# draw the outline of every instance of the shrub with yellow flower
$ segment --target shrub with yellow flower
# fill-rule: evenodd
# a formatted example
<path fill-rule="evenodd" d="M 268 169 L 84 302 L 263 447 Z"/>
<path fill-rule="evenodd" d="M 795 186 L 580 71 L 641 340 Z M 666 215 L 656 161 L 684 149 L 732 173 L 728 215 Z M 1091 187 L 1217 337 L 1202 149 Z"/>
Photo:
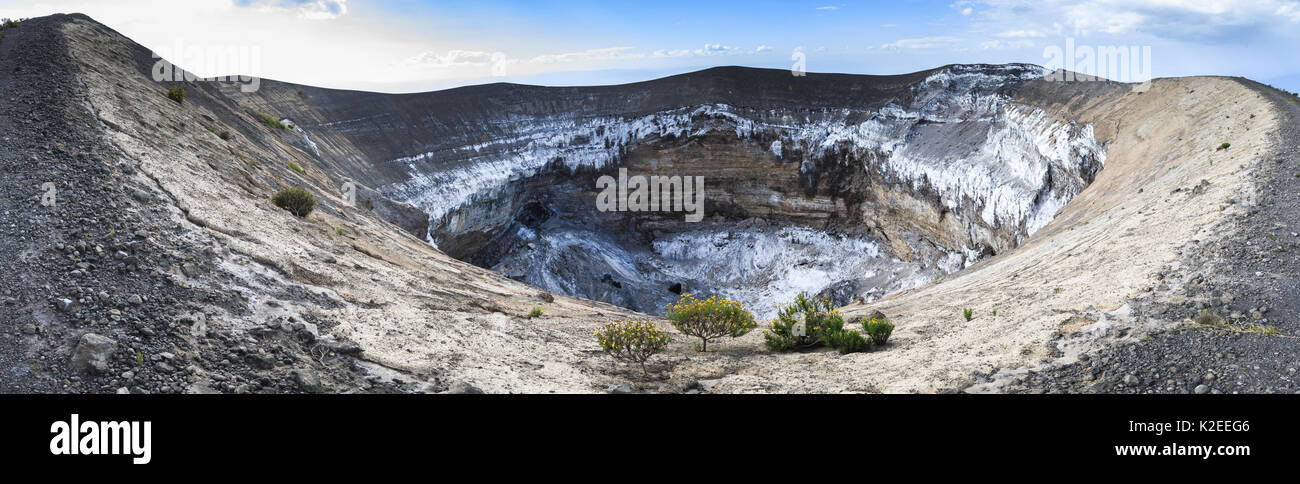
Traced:
<path fill-rule="evenodd" d="M 644 363 L 652 356 L 666 350 L 671 338 L 665 331 L 661 330 L 653 323 L 642 321 L 629 321 L 627 322 L 611 322 L 603 326 L 594 333 L 598 343 L 604 351 L 616 359 L 632 362 L 639 364 L 644 374 L 648 374 Z"/>
<path fill-rule="evenodd" d="M 859 318 L 864 329 L 865 333 L 869 335 L 874 345 L 879 346 L 885 345 L 890 337 L 895 326 L 881 313 L 875 313 L 869 318 Z"/>
<path fill-rule="evenodd" d="M 738 337 L 745 335 L 756 327 L 753 315 L 744 309 L 740 303 L 726 299 L 720 299 L 715 296 L 705 300 L 699 300 L 689 293 L 682 295 L 677 303 L 669 305 L 666 316 L 678 331 L 687 335 L 700 338 L 699 351 L 706 351 L 708 342 L 725 336 Z"/>

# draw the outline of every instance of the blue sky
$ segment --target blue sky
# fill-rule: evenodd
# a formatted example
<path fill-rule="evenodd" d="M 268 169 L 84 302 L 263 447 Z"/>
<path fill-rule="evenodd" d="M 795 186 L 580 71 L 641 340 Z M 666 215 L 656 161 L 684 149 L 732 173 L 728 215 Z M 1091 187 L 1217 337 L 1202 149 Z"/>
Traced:
<path fill-rule="evenodd" d="M 724 2 L 663 0 L 654 2 L 564 1 L 273 0 L 188 0 L 184 2 L 68 0 L 0 1 L 0 16 L 21 17 L 76 11 L 87 13 L 186 68 L 213 76 L 201 54 L 231 47 L 253 48 L 244 71 L 275 79 L 331 87 L 403 92 L 503 81 L 555 85 L 607 84 L 643 80 L 722 64 L 790 69 L 794 52 L 803 52 L 808 71 L 883 74 L 909 72 L 951 63 L 998 62 L 1048 63 L 1044 49 L 1065 46 L 1068 39 L 1081 46 L 1151 47 L 1151 72 L 1157 77 L 1203 74 L 1239 75 L 1300 91 L 1300 0 L 1183 1 L 1169 0 L 1058 0 L 768 1 Z"/>

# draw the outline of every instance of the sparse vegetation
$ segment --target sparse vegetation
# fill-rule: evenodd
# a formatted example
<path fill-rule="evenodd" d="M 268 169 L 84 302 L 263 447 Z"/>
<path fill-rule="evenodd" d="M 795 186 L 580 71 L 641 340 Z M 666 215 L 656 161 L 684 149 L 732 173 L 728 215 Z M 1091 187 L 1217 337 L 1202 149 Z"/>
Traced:
<path fill-rule="evenodd" d="M 256 113 L 256 115 L 261 122 L 269 127 L 277 129 L 283 130 L 287 129 L 287 126 L 276 118 L 267 114 L 263 113 Z"/>
<path fill-rule="evenodd" d="M 8 18 L 0 18 L 0 30 L 5 30 L 7 29 L 19 27 L 25 19 L 21 19 L 15 20 Z"/>
<path fill-rule="evenodd" d="M 1231 144 L 1227 142 L 1223 142 L 1216 150 L 1216 151 L 1220 151 L 1227 150 L 1230 148 Z"/>
<path fill-rule="evenodd" d="M 304 189 L 295 187 L 277 192 L 272 198 L 272 203 L 279 207 L 288 211 L 297 217 L 304 218 L 308 216 L 314 208 L 316 202 L 313 195 Z"/>
<path fill-rule="evenodd" d="M 809 298 L 802 292 L 791 304 L 781 307 L 778 311 L 778 316 L 764 332 L 765 345 L 772 351 L 787 351 L 807 349 L 823 345 L 833 348 L 842 354 L 867 351 L 886 342 L 894 327 L 881 314 L 871 318 L 858 318 L 857 322 L 862 326 L 863 332 L 845 328 L 845 321 L 828 297 Z"/>
<path fill-rule="evenodd" d="M 1218 314 L 1207 310 L 1203 310 L 1193 319 L 1193 323 L 1198 327 L 1205 328 L 1217 328 L 1224 329 L 1235 332 L 1248 333 L 1264 336 L 1278 336 L 1278 330 L 1272 326 L 1255 323 L 1251 323 L 1243 325 L 1234 325 L 1232 322 Z"/>
<path fill-rule="evenodd" d="M 805 293 L 800 293 L 792 303 L 778 309 L 778 316 L 763 333 L 766 347 L 774 351 L 787 351 L 812 348 L 824 343 L 822 334 L 843 327 L 843 319 L 838 314 L 829 298 L 824 297 L 808 298 Z"/>
<path fill-rule="evenodd" d="M 1252 323 L 1247 325 L 1242 331 L 1263 336 L 1276 336 L 1279 334 L 1276 327 L 1268 325 L 1263 325 L 1255 323 Z"/>
<path fill-rule="evenodd" d="M 895 326 L 886 318 L 882 316 L 876 316 L 869 319 L 863 318 L 861 322 L 865 332 L 870 338 L 872 342 L 875 346 L 881 346 L 885 345 L 892 334 Z"/>
<path fill-rule="evenodd" d="M 831 329 L 824 332 L 821 339 L 824 344 L 835 349 L 842 354 L 867 351 L 871 348 L 873 341 L 865 338 L 857 331 L 840 328 L 841 329 Z"/>
<path fill-rule="evenodd" d="M 528 315 L 528 319 L 538 318 L 544 316 L 544 310 L 541 306 L 532 308 Z"/>
<path fill-rule="evenodd" d="M 344 228 L 340 227 L 336 227 L 335 230 L 337 235 L 342 236 L 346 234 L 346 230 Z"/>
<path fill-rule="evenodd" d="M 962 308 L 962 315 L 965 321 L 970 322 L 973 318 L 973 308 Z"/>
<path fill-rule="evenodd" d="M 665 331 L 659 329 L 656 325 L 649 322 L 637 321 L 612 322 L 603 326 L 594 333 L 598 343 L 605 352 L 616 359 L 637 363 L 641 367 L 643 374 L 648 374 L 644 363 L 652 356 L 666 350 L 671 338 Z"/>
<path fill-rule="evenodd" d="M 1226 324 L 1226 320 L 1217 314 L 1207 310 L 1203 310 L 1194 320 L 1195 324 L 1206 326 L 1215 326 L 1223 324 Z"/>
<path fill-rule="evenodd" d="M 166 93 L 167 97 L 178 103 L 183 103 L 185 96 L 186 92 L 184 86 L 174 86 L 167 89 Z"/>
<path fill-rule="evenodd" d="M 287 164 L 288 168 L 300 174 L 305 174 L 305 170 L 299 165 L 294 162 L 288 162 Z"/>
<path fill-rule="evenodd" d="M 223 140 L 229 141 L 232 137 L 231 133 L 227 130 L 223 130 L 217 135 Z"/>
<path fill-rule="evenodd" d="M 700 338 L 698 351 L 707 351 L 708 341 L 727 336 L 739 337 L 751 331 L 756 325 L 752 314 L 744 309 L 739 302 L 718 298 L 714 296 L 706 300 L 699 300 L 688 293 L 682 295 L 678 302 L 669 306 L 666 316 L 678 331 L 689 336 Z"/>

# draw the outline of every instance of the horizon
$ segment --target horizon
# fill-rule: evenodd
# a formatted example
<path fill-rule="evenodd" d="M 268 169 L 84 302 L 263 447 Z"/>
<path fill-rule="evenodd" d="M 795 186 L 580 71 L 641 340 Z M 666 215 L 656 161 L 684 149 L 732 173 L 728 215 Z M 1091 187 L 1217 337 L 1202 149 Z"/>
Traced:
<path fill-rule="evenodd" d="M 1199 5 L 1164 0 L 1051 2 L 1012 0 L 969 0 L 885 2 L 761 2 L 740 6 L 727 2 L 665 2 L 654 5 L 604 5 L 594 2 L 437 2 L 413 0 L 198 0 L 182 11 L 148 0 L 106 3 L 81 0 L 50 0 L 35 5 L 0 0 L 0 17 L 21 18 L 77 12 L 91 17 L 183 68 L 204 77 L 242 73 L 296 84 L 387 93 L 420 92 L 502 82 L 557 87 L 627 84 L 726 66 L 791 70 L 800 55 L 805 72 L 892 76 L 954 64 L 1033 64 L 1050 68 L 1048 50 L 1068 45 L 1148 49 L 1149 77 L 1208 75 L 1241 76 L 1291 91 L 1300 91 L 1300 51 L 1285 46 L 1300 46 L 1300 0 L 1249 0 Z M 247 72 L 222 72 L 204 65 L 201 54 L 235 47 L 249 49 Z"/>

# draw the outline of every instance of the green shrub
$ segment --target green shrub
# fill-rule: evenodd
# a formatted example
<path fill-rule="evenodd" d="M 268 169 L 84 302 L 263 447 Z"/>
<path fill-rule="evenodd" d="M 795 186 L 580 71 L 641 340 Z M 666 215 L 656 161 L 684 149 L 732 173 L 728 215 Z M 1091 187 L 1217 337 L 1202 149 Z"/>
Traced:
<path fill-rule="evenodd" d="M 540 307 L 535 307 L 529 312 L 528 317 L 530 319 L 540 317 L 544 315 L 544 308 Z"/>
<path fill-rule="evenodd" d="M 294 162 L 288 162 L 287 164 L 288 168 L 300 174 L 305 174 L 305 170 L 299 165 Z"/>
<path fill-rule="evenodd" d="M 711 297 L 706 300 L 698 300 L 688 293 L 682 295 L 676 304 L 669 305 L 666 316 L 677 330 L 686 335 L 700 338 L 699 351 L 706 351 L 708 341 L 726 336 L 739 337 L 751 331 L 756 325 L 752 314 L 744 309 L 739 302 Z"/>
<path fill-rule="evenodd" d="M 778 316 L 764 332 L 765 345 L 772 351 L 787 351 L 808 349 L 824 345 L 835 349 L 842 353 L 866 351 L 872 347 L 873 341 L 863 337 L 858 331 L 845 329 L 845 321 L 828 297 L 808 298 L 805 293 L 800 293 L 791 304 L 781 307 L 778 311 Z"/>
<path fill-rule="evenodd" d="M 830 347 L 834 348 L 842 354 L 867 351 L 872 347 L 873 341 L 865 338 L 857 331 L 843 329 L 829 330 L 825 331 L 821 338 L 823 343 Z"/>
<path fill-rule="evenodd" d="M 0 30 L 12 28 L 19 27 L 24 19 L 15 20 L 8 18 L 0 18 Z"/>
<path fill-rule="evenodd" d="M 594 333 L 601 348 L 608 354 L 617 359 L 638 363 L 644 374 L 647 374 L 645 363 L 652 356 L 666 350 L 671 337 L 652 323 L 638 321 L 620 322 L 612 322 L 603 326 Z"/>
<path fill-rule="evenodd" d="M 287 129 L 287 126 L 274 117 L 264 113 L 256 113 L 256 115 L 261 122 L 269 127 L 283 130 Z"/>
<path fill-rule="evenodd" d="M 288 211 L 297 217 L 304 218 L 308 216 L 314 208 L 316 202 L 313 195 L 304 189 L 295 187 L 290 189 L 282 190 L 273 195 L 272 200 L 273 204 Z"/>
<path fill-rule="evenodd" d="M 182 86 L 174 86 L 167 89 L 167 97 L 179 103 L 183 103 L 185 95 L 185 88 Z"/>
<path fill-rule="evenodd" d="M 1231 144 L 1227 142 L 1223 142 L 1216 150 L 1217 151 L 1226 150 L 1230 148 Z"/>
<path fill-rule="evenodd" d="M 861 318 L 861 323 L 866 334 L 868 335 L 875 346 L 882 346 L 886 344 L 895 326 L 886 318 L 881 315 L 876 315 L 869 319 L 865 318 Z"/>
<path fill-rule="evenodd" d="M 962 315 L 966 322 L 970 322 L 973 318 L 973 308 L 962 308 Z"/>
<path fill-rule="evenodd" d="M 838 314 L 829 298 L 823 297 L 809 299 L 805 293 L 800 293 L 792 303 L 778 309 L 778 316 L 764 332 L 765 346 L 774 351 L 787 351 L 812 348 L 824 343 L 821 335 L 829 329 L 843 328 L 843 319 Z"/>
<path fill-rule="evenodd" d="M 218 135 L 222 140 L 226 140 L 226 141 L 230 140 L 232 136 L 230 132 L 227 130 L 222 130 Z"/>
<path fill-rule="evenodd" d="M 335 230 L 337 235 L 342 236 L 346 235 L 346 231 L 344 228 L 340 227 L 336 227 Z"/>

